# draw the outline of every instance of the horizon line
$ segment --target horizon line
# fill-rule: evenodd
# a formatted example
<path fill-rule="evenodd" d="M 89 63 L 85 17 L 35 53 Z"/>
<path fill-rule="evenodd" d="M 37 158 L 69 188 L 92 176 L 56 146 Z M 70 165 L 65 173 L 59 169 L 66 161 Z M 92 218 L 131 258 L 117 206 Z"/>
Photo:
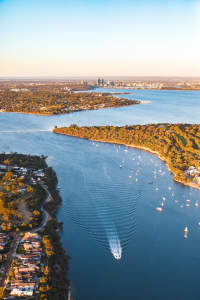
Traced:
<path fill-rule="evenodd" d="M 54 79 L 61 78 L 71 78 L 78 79 L 85 78 L 91 79 L 100 78 L 104 77 L 102 78 L 175 78 L 191 78 L 200 79 L 200 75 L 198 76 L 194 76 L 188 75 L 190 76 L 184 75 L 185 76 L 173 75 L 161 75 L 116 75 L 72 75 L 0 75 L 0 79 L 14 78 L 19 79 L 31 79 L 31 78 L 35 79 L 39 79 L 41 78 L 45 79 L 52 78 L 50 79 L 56 78 Z"/>

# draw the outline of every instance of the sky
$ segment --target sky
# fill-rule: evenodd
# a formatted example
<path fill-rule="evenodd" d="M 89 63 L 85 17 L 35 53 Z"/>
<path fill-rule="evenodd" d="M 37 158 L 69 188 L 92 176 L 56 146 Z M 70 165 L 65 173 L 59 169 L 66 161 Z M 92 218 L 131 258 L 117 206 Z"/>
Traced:
<path fill-rule="evenodd" d="M 114 76 L 200 76 L 200 0 L 103 0 L 99 1 L 91 0 L 0 0 L 0 76 Z"/>

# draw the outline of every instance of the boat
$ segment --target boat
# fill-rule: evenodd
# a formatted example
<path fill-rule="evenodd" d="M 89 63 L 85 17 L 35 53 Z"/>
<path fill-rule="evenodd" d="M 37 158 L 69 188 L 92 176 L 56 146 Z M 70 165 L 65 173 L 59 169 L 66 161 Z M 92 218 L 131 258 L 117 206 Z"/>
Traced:
<path fill-rule="evenodd" d="M 116 260 L 120 260 L 122 258 L 117 254 L 113 254 L 113 255 Z"/>
<path fill-rule="evenodd" d="M 149 184 L 153 184 L 153 182 L 151 181 L 149 182 L 147 183 Z"/>
<path fill-rule="evenodd" d="M 162 207 L 158 207 L 155 209 L 159 212 L 162 212 L 163 210 L 163 208 Z"/>
<path fill-rule="evenodd" d="M 112 254 L 116 260 L 120 260 L 122 256 L 122 248 L 120 242 L 120 241 L 117 235 L 116 235 L 109 240 L 110 249 Z"/>
<path fill-rule="evenodd" d="M 184 233 L 188 233 L 188 230 L 187 225 L 184 230 Z"/>

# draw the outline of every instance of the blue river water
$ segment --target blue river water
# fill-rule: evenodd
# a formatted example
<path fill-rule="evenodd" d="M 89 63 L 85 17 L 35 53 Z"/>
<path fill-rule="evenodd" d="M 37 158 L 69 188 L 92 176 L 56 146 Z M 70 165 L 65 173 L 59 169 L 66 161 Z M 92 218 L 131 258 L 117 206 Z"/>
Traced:
<path fill-rule="evenodd" d="M 80 125 L 99 125 L 110 124 L 117 125 L 153 123 L 157 122 L 188 123 L 199 123 L 200 101 L 200 92 L 188 91 L 168 91 L 131 90 L 129 95 L 119 95 L 124 98 L 151 101 L 150 103 L 118 108 L 84 112 L 79 112 L 68 115 L 47 117 L 12 113 L 0 113 L 0 151 L 48 155 L 48 164 L 54 168 L 58 177 L 63 204 L 58 213 L 59 220 L 64 222 L 64 228 L 62 234 L 63 242 L 67 253 L 71 256 L 69 277 L 71 281 L 73 299 L 88 300 L 100 300 L 104 299 L 123 300 L 161 300 L 198 300 L 200 293 L 199 281 L 200 273 L 200 228 L 198 224 L 200 220 L 200 191 L 174 182 L 171 174 L 164 163 L 155 156 L 147 152 L 118 145 L 99 143 L 53 134 L 50 130 L 55 126 L 67 126 L 74 122 Z M 189 229 L 188 238 L 184 239 L 184 229 L 187 225 Z M 120 254 L 121 260 L 115 260 L 115 253 Z M 158 207 L 163 207 L 162 213 L 156 212 Z"/>

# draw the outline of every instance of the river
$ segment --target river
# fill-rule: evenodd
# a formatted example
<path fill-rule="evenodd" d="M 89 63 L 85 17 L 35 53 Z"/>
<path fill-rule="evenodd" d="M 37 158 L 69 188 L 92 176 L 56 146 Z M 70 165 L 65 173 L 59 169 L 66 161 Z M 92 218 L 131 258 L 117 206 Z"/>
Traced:
<path fill-rule="evenodd" d="M 62 234 L 63 242 L 68 255 L 72 256 L 69 275 L 71 280 L 73 300 L 99 300 L 106 299 L 120 300 L 124 299 L 129 300 L 180 300 L 198 300 L 200 292 L 199 284 L 200 268 L 200 228 L 198 224 L 200 220 L 200 191 L 174 182 L 164 163 L 155 156 L 146 152 L 117 145 L 98 143 L 54 134 L 50 131 L 55 125 L 62 126 L 78 123 L 80 125 L 98 125 L 111 124 L 116 125 L 153 123 L 158 122 L 174 122 L 199 123 L 200 99 L 200 92 L 190 91 L 166 91 L 134 90 L 128 95 L 119 95 L 131 99 L 151 101 L 151 103 L 103 110 L 73 113 L 69 115 L 51 116 L 39 116 L 9 113 L 0 113 L 0 152 L 15 152 L 48 155 L 48 164 L 54 168 L 58 177 L 63 204 L 58 213 L 59 220 L 64 222 L 64 228 Z M 184 229 L 187 225 L 189 230 L 188 238 L 184 239 Z M 156 207 L 160 207 L 162 202 L 164 206 L 162 214 L 156 211 Z M 121 256 L 120 260 L 115 259 L 116 252 Z"/>

